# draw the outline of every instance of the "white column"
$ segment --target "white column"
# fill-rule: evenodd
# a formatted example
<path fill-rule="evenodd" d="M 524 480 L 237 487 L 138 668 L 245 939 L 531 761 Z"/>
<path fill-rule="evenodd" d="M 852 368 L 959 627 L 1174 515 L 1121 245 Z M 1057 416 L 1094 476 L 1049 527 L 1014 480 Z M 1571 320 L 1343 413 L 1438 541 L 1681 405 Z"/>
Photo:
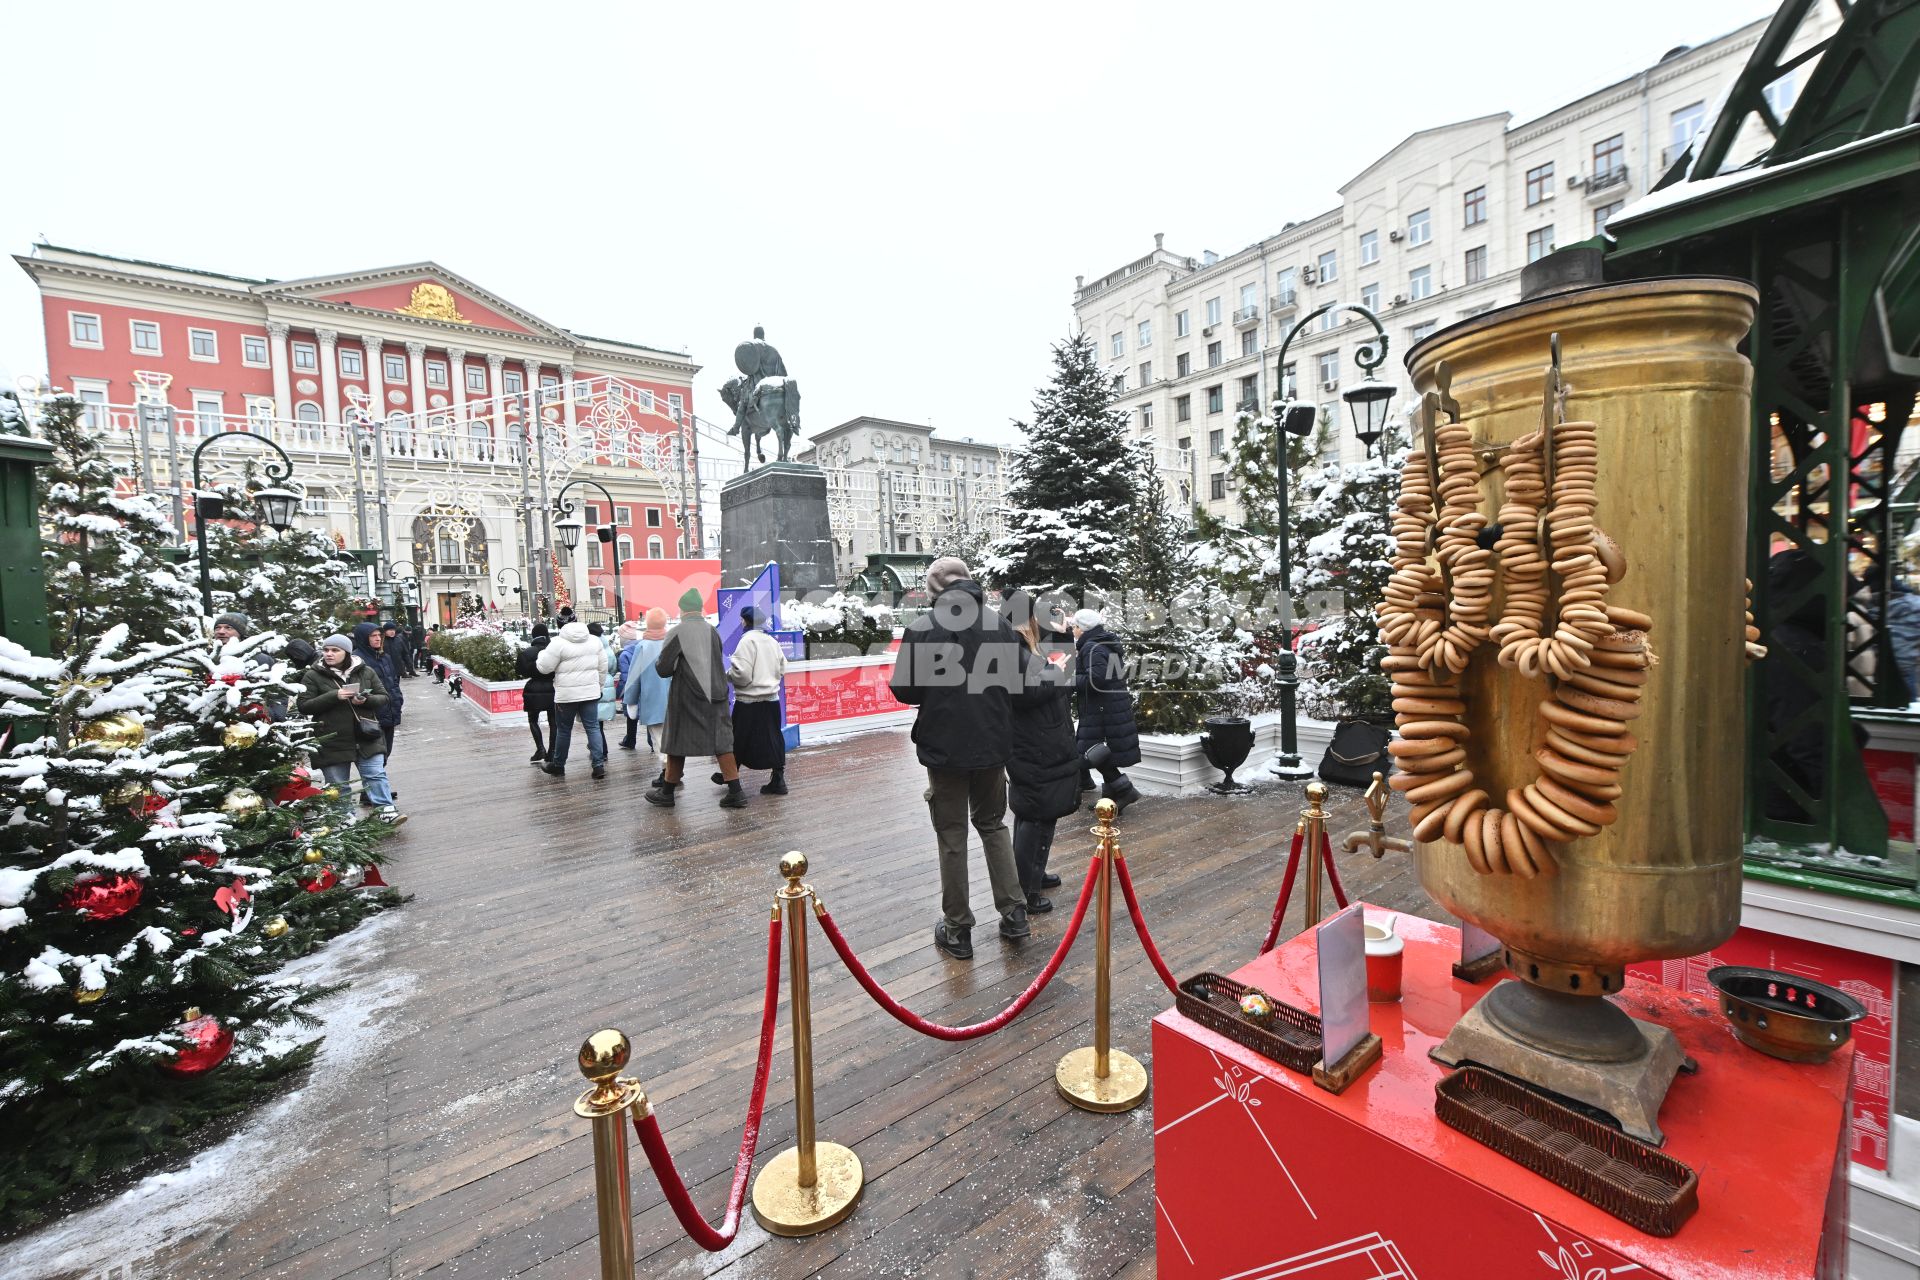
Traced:
<path fill-rule="evenodd" d="M 500 456 L 499 451 L 510 439 L 503 388 L 502 372 L 505 359 L 501 354 L 488 353 L 486 357 L 489 373 L 488 395 L 492 398 L 491 418 L 493 423 L 494 449 L 496 458 Z"/>
<path fill-rule="evenodd" d="M 368 409 L 377 425 L 384 419 L 385 403 L 383 340 L 372 335 L 362 335 L 369 402 Z"/>
<path fill-rule="evenodd" d="M 316 330 L 319 346 L 319 357 L 321 364 L 322 404 L 324 421 L 329 424 L 338 424 L 341 420 L 341 405 L 336 348 L 338 337 L 337 331 L 326 329 Z"/>
<path fill-rule="evenodd" d="M 426 346 L 424 342 L 410 341 L 404 344 L 409 357 L 412 410 L 423 421 L 428 409 L 424 357 Z"/>
<path fill-rule="evenodd" d="M 283 322 L 269 321 L 266 326 L 268 331 L 276 419 L 288 420 L 293 417 L 292 409 L 288 339 L 290 326 Z"/>
<path fill-rule="evenodd" d="M 576 426 L 576 407 L 572 394 L 572 385 L 574 370 L 571 364 L 561 364 L 559 368 L 563 409 L 564 435 L 570 447 L 575 440 Z"/>
<path fill-rule="evenodd" d="M 447 352 L 449 363 L 449 372 L 455 409 L 455 419 L 464 433 L 467 416 L 467 396 L 465 366 L 466 352 L 464 348 L 450 347 Z"/>

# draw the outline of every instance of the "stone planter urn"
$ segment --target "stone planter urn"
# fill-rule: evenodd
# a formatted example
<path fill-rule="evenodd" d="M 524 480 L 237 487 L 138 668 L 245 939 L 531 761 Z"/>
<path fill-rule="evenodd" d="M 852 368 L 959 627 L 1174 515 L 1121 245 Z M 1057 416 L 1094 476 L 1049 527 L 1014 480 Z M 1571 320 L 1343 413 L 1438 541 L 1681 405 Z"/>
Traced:
<path fill-rule="evenodd" d="M 1210 785 L 1208 789 L 1218 794 L 1240 794 L 1251 789 L 1236 781 L 1232 775 L 1247 759 L 1253 747 L 1254 737 L 1251 723 L 1247 718 L 1239 716 L 1213 716 L 1205 721 L 1205 731 L 1199 739 L 1208 762 L 1221 771 L 1223 776 L 1220 782 Z"/>

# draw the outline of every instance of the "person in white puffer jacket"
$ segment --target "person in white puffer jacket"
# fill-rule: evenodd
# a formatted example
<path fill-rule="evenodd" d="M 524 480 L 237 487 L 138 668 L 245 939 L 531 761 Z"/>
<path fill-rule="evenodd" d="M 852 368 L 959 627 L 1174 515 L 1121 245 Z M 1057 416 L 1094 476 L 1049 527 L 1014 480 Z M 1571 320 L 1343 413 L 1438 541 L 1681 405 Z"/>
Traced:
<path fill-rule="evenodd" d="M 598 708 L 609 663 L 607 649 L 602 639 L 589 633 L 588 625 L 576 619 L 565 624 L 535 661 L 539 672 L 553 676 L 555 712 L 552 744 L 544 772 L 563 777 L 574 719 L 579 719 L 584 727 L 589 745 L 593 777 L 600 780 L 606 776 L 607 748 Z"/>

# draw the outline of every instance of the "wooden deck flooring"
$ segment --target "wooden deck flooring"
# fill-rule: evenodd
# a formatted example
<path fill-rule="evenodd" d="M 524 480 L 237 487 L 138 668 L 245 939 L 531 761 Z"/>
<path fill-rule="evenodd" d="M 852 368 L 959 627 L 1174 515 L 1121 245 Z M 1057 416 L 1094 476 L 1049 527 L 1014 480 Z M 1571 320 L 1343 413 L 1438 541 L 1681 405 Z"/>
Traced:
<path fill-rule="evenodd" d="M 611 779 L 592 783 L 580 753 L 564 783 L 528 767 L 526 734 L 487 726 L 424 679 L 415 681 L 392 773 L 412 821 L 397 842 L 389 879 L 415 896 L 369 947 L 374 971 L 411 981 L 380 1027 L 381 1045 L 298 1110 L 257 1162 L 230 1175 L 260 1181 L 232 1218 L 208 1222 L 145 1260 L 119 1258 L 105 1235 L 95 1265 L 131 1264 L 125 1274 L 236 1280 L 243 1277 L 582 1277 L 595 1275 L 593 1182 L 587 1124 L 573 1116 L 574 1052 L 586 1032 L 613 1025 L 634 1038 L 634 1062 L 699 1205 L 716 1215 L 728 1185 L 755 1053 L 766 925 L 779 854 L 796 847 L 812 858 L 811 879 L 874 974 L 915 1010 L 949 1024 L 991 1015 L 1021 989 L 1050 954 L 1068 911 L 1040 917 L 1024 946 L 998 940 L 983 870 L 975 861 L 976 960 L 949 962 L 929 944 L 939 902 L 935 856 L 910 743 L 899 730 L 803 748 L 792 760 L 792 795 L 722 812 L 701 780 L 671 813 L 647 807 L 639 794 L 655 770 L 646 753 L 613 752 Z M 891 1021 L 848 977 L 816 931 L 811 940 L 819 1136 L 854 1147 L 866 1167 L 866 1195 L 848 1223 L 807 1241 L 771 1239 L 748 1218 L 728 1252 L 708 1256 L 685 1240 L 636 1148 L 632 1152 L 639 1275 L 842 1276 L 1133 1276 L 1153 1274 L 1151 1105 L 1120 1117 L 1079 1113 L 1057 1098 L 1051 1078 L 1056 1058 L 1091 1039 L 1094 931 L 1091 919 L 1054 984 L 1007 1030 L 963 1046 L 924 1039 Z M 1299 802 L 1298 785 L 1268 782 L 1252 797 L 1145 800 L 1125 816 L 1122 842 L 1155 937 L 1176 974 L 1233 969 L 1252 955 L 1264 930 Z M 1114 932 L 1115 1042 L 1146 1061 L 1149 1019 L 1169 1004 L 1121 913 Z M 1379 861 L 1342 856 L 1342 874 L 1352 895 L 1412 912 L 1434 913 L 1404 856 Z M 791 1067 L 783 1008 L 761 1158 L 792 1143 Z M 1064 821 L 1053 864 L 1073 884 L 1093 840 Z M 1340 791 L 1333 831 L 1364 825 L 1357 797 Z"/>

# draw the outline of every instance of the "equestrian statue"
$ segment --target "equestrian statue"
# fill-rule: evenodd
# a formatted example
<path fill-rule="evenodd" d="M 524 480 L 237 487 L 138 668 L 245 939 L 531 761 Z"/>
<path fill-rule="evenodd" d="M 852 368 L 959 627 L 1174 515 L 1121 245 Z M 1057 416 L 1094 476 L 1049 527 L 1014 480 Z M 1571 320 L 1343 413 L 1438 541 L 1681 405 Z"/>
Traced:
<path fill-rule="evenodd" d="M 756 454 L 761 465 L 767 462 L 760 442 L 770 431 L 777 440 L 777 462 L 788 462 L 792 440 L 800 433 L 799 405 L 800 398 L 797 380 L 787 376 L 785 365 L 777 349 L 765 340 L 763 327 L 755 326 L 752 340 L 737 345 L 734 359 L 741 376 L 730 379 L 721 387 L 721 399 L 734 412 L 735 420 L 728 433 L 741 435 L 745 465 L 751 471 Z"/>

